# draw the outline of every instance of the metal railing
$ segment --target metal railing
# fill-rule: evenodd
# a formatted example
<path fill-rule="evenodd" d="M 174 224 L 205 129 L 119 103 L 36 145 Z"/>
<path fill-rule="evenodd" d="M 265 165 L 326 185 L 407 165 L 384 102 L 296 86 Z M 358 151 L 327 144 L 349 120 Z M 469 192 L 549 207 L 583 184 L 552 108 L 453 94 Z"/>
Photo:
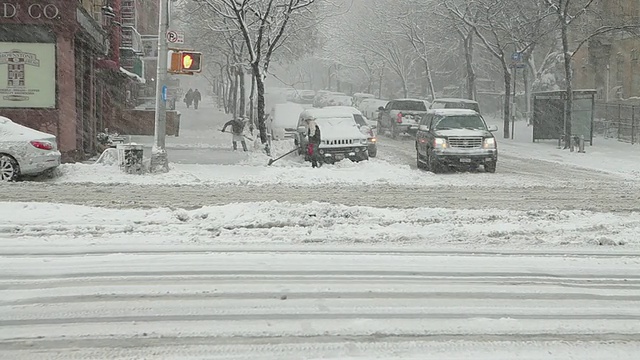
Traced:
<path fill-rule="evenodd" d="M 595 107 L 594 122 L 594 133 L 602 136 L 605 138 L 613 138 L 619 141 L 634 144 L 640 142 L 640 105 L 636 105 L 608 103 L 596 103 Z"/>

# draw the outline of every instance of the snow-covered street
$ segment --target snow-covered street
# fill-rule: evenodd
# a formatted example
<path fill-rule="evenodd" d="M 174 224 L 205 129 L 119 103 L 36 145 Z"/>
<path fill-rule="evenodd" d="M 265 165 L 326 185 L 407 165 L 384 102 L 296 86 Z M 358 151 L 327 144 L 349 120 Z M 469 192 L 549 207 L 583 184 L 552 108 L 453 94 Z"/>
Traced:
<path fill-rule="evenodd" d="M 209 103 L 198 110 L 180 108 L 184 112 L 180 137 L 168 137 L 167 146 L 172 170 L 166 174 L 128 175 L 123 173 L 115 166 L 76 164 L 62 164 L 55 178 L 0 185 L 4 201 L 40 201 L 113 207 L 159 207 L 192 208 L 241 202 L 286 201 L 297 203 L 320 201 L 336 204 L 409 208 L 420 206 L 470 209 L 571 209 L 601 211 L 623 211 L 638 210 L 640 202 L 640 163 L 635 153 L 637 146 L 605 143 L 587 148 L 587 154 L 571 153 L 557 149 L 550 143 L 533 144 L 528 142 L 525 124 L 518 129 L 516 140 L 499 140 L 500 154 L 497 173 L 454 173 L 437 175 L 416 169 L 414 142 L 410 139 L 394 140 L 384 137 L 380 139 L 378 157 L 362 163 L 341 162 L 336 165 L 316 169 L 292 155 L 267 167 L 268 157 L 255 148 L 248 153 L 231 151 L 230 135 L 218 131 L 229 117 L 221 113 Z M 283 154 L 294 146 L 289 142 L 279 142 L 274 145 L 274 155 Z M 150 146 L 153 138 L 137 136 L 133 141 Z"/>
<path fill-rule="evenodd" d="M 89 255 L 50 255 L 11 254 L 2 256 L 0 319 L 1 357 L 14 359 L 97 358 L 147 358 L 161 355 L 166 359 L 254 359 L 258 350 L 262 359 L 424 358 L 424 355 L 484 359 L 511 359 L 516 353 L 531 359 L 600 359 L 610 357 L 633 359 L 638 350 L 640 258 L 636 256 L 504 255 L 448 253 L 433 254 L 384 251 L 341 251 L 339 245 L 330 251 L 312 250 L 266 251 L 242 250 L 197 253 L 179 252 L 151 254 L 122 252 Z"/>
<path fill-rule="evenodd" d="M 268 157 L 255 149 L 247 153 L 230 151 L 230 136 L 216 131 L 227 118 L 206 105 L 198 111 L 184 109 L 182 135 L 167 140 L 172 170 L 167 174 L 125 175 L 115 166 L 80 164 L 63 165 L 55 178 L 2 184 L 0 205 L 0 327 L 0 359 L 118 359 L 147 358 L 180 359 L 255 359 L 258 352 L 260 359 L 514 359 L 634 359 L 640 348 L 640 186 L 636 156 L 620 157 L 621 152 L 637 150 L 629 145 L 593 147 L 585 154 L 564 152 L 549 144 L 530 144 L 523 138 L 501 141 L 497 174 L 474 172 L 436 175 L 416 168 L 413 141 L 380 138 L 378 158 L 362 163 L 345 162 L 316 169 L 292 156 L 267 167 Z M 276 144 L 276 153 L 287 151 L 292 144 Z M 132 140 L 149 146 L 148 136 Z"/>

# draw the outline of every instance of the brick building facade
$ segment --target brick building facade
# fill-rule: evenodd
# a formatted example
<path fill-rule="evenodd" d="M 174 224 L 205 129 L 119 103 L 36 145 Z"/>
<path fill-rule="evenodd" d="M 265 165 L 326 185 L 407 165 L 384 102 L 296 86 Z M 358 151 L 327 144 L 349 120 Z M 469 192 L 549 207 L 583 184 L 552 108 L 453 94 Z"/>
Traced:
<path fill-rule="evenodd" d="M 593 38 L 574 55 L 575 86 L 579 88 L 592 88 L 598 90 L 598 99 L 611 101 L 636 97 L 640 97 L 640 37 L 630 32 L 622 31 L 618 31 L 601 35 Z M 598 2 L 598 13 L 607 25 L 640 24 L 640 3 L 636 0 L 609 0 Z"/>
<path fill-rule="evenodd" d="M 157 16 L 153 21 L 158 0 L 0 0 L 0 115 L 5 116 L 20 124 L 56 135 L 65 162 L 86 158 L 96 152 L 96 134 L 113 124 L 121 124 L 124 110 L 136 107 L 138 93 L 145 83 L 145 73 L 155 73 L 154 63 L 145 68 L 142 37 L 138 29 L 157 28 Z M 131 5 L 138 7 L 133 21 L 127 17 Z"/>

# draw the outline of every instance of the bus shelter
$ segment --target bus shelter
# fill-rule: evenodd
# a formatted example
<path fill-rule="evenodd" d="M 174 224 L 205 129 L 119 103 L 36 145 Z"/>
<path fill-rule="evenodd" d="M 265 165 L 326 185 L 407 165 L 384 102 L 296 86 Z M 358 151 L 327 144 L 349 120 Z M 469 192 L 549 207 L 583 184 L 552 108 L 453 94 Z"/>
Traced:
<path fill-rule="evenodd" d="M 565 111 L 567 104 L 567 92 L 562 91 L 551 91 L 537 92 L 533 94 L 533 142 L 540 140 L 557 140 L 562 138 L 565 133 Z M 585 141 L 593 146 L 593 129 L 594 119 L 596 90 L 573 90 L 573 107 L 571 125 L 572 137 L 579 137 L 583 136 Z"/>

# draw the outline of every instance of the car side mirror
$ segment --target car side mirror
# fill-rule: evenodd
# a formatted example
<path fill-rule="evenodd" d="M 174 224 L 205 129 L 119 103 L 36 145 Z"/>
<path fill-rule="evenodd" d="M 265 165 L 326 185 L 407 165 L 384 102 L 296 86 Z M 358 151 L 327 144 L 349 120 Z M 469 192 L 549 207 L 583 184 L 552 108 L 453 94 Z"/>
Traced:
<path fill-rule="evenodd" d="M 300 126 L 297 128 L 298 132 L 299 133 L 305 133 L 307 129 L 305 126 Z"/>
<path fill-rule="evenodd" d="M 488 129 L 490 132 L 494 132 L 498 131 L 498 126 L 496 125 L 490 125 L 489 127 L 488 125 Z"/>
<path fill-rule="evenodd" d="M 371 129 L 377 129 L 377 125 L 376 124 L 372 124 L 374 125 L 371 125 Z"/>
<path fill-rule="evenodd" d="M 381 107 L 378 108 L 378 111 L 384 111 L 385 109 L 385 108 L 381 106 Z"/>
<path fill-rule="evenodd" d="M 430 130 L 428 125 L 419 125 L 419 131 L 423 131 L 428 132 Z"/>

